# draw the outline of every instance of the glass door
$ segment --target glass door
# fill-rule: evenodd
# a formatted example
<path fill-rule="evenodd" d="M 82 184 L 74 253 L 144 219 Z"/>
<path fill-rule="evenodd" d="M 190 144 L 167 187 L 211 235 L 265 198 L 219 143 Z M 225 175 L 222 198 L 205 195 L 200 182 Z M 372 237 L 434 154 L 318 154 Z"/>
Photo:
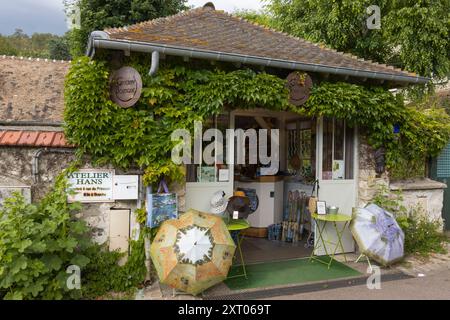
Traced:
<path fill-rule="evenodd" d="M 357 185 L 355 177 L 355 173 L 357 169 L 357 141 L 356 128 L 351 128 L 342 120 L 327 118 L 323 118 L 318 121 L 317 166 L 318 170 L 319 190 L 319 201 L 325 201 L 327 206 L 334 206 L 339 208 L 339 214 L 352 215 L 352 210 L 356 206 L 357 194 Z M 353 238 L 348 228 L 344 233 L 343 238 L 343 244 L 345 252 L 353 252 L 355 249 Z M 331 225 L 326 230 L 326 235 L 330 241 L 336 241 L 337 239 L 334 229 Z M 316 253 L 320 255 L 325 253 L 322 247 Z M 342 253 L 340 249 L 337 253 Z"/>

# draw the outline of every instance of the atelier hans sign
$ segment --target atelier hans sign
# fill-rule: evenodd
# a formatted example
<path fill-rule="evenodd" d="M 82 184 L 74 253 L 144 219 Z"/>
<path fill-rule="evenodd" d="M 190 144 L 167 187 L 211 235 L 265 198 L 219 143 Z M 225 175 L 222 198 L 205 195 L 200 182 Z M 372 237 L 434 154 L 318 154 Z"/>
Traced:
<path fill-rule="evenodd" d="M 130 67 L 123 67 L 118 70 L 113 72 L 110 78 L 110 92 L 111 100 L 120 106 L 124 108 L 129 108 L 135 105 L 138 101 L 141 95 L 142 91 L 142 79 L 140 75 L 134 68 Z"/>
<path fill-rule="evenodd" d="M 113 202 L 113 184 L 114 170 L 89 170 L 81 170 L 68 174 L 68 180 L 71 191 L 72 191 L 68 198 L 69 202 L 79 202 L 83 203 L 96 202 Z"/>

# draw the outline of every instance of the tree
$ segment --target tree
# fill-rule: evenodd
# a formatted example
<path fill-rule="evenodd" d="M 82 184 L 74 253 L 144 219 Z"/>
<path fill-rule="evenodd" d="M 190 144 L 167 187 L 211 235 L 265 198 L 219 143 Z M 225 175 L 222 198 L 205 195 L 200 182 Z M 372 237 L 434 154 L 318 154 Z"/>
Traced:
<path fill-rule="evenodd" d="M 270 25 L 288 33 L 316 42 L 321 42 L 339 51 L 350 52 L 358 56 L 384 63 L 392 64 L 424 76 L 432 76 L 436 78 L 442 78 L 450 74 L 450 0 L 380 0 L 375 2 L 381 10 L 381 29 L 368 29 L 366 24 L 367 18 L 373 13 L 367 14 L 367 8 L 373 4 L 373 0 L 333 0 L 271 0 L 267 7 L 267 11 L 272 17 Z"/>
<path fill-rule="evenodd" d="M 236 10 L 233 14 L 237 16 L 258 24 L 267 26 L 271 26 L 272 22 L 271 16 L 270 16 L 263 10 L 242 9 L 244 10 Z"/>
<path fill-rule="evenodd" d="M 17 55 L 18 53 L 17 49 L 12 46 L 8 38 L 0 34 L 0 55 L 4 55 L 13 56 Z"/>
<path fill-rule="evenodd" d="M 70 60 L 71 58 L 69 45 L 67 37 L 61 37 L 50 40 L 48 44 L 50 58 L 52 59 L 59 60 Z"/>
<path fill-rule="evenodd" d="M 51 58 L 50 49 L 50 43 L 54 41 L 62 41 L 64 40 L 56 35 L 48 33 L 35 33 L 30 36 L 24 33 L 22 29 L 17 29 L 13 34 L 8 36 L 4 36 L 0 35 L 0 55 L 11 55 L 32 57 L 45 58 Z"/>
<path fill-rule="evenodd" d="M 66 13 L 72 13 L 74 7 L 78 6 L 80 17 L 81 26 L 70 31 L 70 42 L 71 52 L 74 57 L 84 55 L 89 35 L 93 30 L 102 30 L 109 27 L 120 27 L 133 24 L 144 21 L 175 14 L 187 8 L 185 5 L 186 0 L 65 0 Z"/>

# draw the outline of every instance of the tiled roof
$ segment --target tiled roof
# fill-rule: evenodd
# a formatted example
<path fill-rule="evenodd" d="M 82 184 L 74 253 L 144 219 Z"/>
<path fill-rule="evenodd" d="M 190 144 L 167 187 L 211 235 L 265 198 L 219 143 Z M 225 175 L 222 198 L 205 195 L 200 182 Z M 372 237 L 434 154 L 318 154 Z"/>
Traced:
<path fill-rule="evenodd" d="M 69 68 L 69 62 L 40 59 L 0 56 L 0 121 L 18 121 L 40 123 L 60 123 L 63 121 L 64 99 L 64 80 Z"/>
<path fill-rule="evenodd" d="M 32 131 L 0 130 L 0 146 L 12 146 L 35 147 L 41 147 L 64 148 L 73 147 L 67 143 L 63 132 L 59 131 Z"/>
<path fill-rule="evenodd" d="M 352 55 L 336 51 L 287 34 L 273 30 L 227 13 L 209 8 L 197 8 L 172 16 L 153 20 L 121 28 L 114 28 L 105 30 L 111 40 L 172 46 L 214 52 L 266 58 L 313 65 L 385 74 L 389 76 L 399 76 L 408 77 L 412 82 L 419 77 L 415 74 L 411 73 L 389 66 L 362 59 Z"/>

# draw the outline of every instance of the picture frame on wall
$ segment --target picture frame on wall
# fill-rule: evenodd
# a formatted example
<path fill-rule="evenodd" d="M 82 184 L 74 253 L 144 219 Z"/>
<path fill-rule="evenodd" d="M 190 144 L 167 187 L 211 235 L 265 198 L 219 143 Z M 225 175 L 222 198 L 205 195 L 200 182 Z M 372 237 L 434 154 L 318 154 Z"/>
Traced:
<path fill-rule="evenodd" d="M 198 168 L 198 182 L 208 182 L 208 183 L 212 182 L 216 182 L 216 168 L 213 166 L 202 166 Z"/>
<path fill-rule="evenodd" d="M 219 169 L 219 177 L 218 181 L 221 182 L 228 182 L 229 180 L 229 169 Z"/>
<path fill-rule="evenodd" d="M 326 210 L 326 202 L 324 201 L 317 201 L 317 214 L 321 215 L 325 215 L 327 213 Z"/>

